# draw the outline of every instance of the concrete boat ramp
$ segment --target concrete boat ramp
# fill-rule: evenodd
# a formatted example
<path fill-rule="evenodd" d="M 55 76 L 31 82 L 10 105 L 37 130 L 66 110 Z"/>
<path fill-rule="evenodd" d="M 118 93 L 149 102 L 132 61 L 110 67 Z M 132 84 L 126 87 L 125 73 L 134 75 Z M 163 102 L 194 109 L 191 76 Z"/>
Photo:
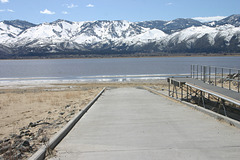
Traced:
<path fill-rule="evenodd" d="M 178 159 L 189 160 L 208 160 L 234 159 L 239 160 L 240 156 L 240 129 L 219 121 L 201 112 L 195 110 L 179 102 L 177 102 L 163 96 L 157 95 L 143 89 L 133 88 L 118 88 L 116 89 L 107 89 L 103 94 L 75 126 L 70 132 L 59 144 L 56 148 L 57 156 L 51 159 L 76 160 L 76 159 L 85 160 L 121 160 L 125 159 L 134 160 L 157 160 L 161 159 L 166 160 L 174 160 Z"/>

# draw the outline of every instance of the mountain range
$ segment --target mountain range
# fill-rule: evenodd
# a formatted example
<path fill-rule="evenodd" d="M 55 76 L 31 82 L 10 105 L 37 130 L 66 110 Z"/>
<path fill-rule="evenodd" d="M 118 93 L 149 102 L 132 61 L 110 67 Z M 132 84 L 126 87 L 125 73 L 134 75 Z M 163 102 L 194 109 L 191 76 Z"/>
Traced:
<path fill-rule="evenodd" d="M 63 20 L 59 20 L 49 23 L 35 24 L 25 21 L 20 20 L 4 21 L 0 22 L 0 58 L 28 57 L 29 56 L 48 57 L 58 55 L 64 56 L 73 55 L 83 56 L 94 55 L 128 54 L 141 53 L 165 53 L 169 54 L 180 53 L 240 53 L 240 15 L 232 15 L 219 21 L 203 23 L 199 21 L 191 19 L 185 19 L 181 18 L 170 21 L 163 21 L 159 20 L 139 22 L 129 22 L 124 20 L 114 21 L 103 20 L 80 22 L 74 22 Z"/>

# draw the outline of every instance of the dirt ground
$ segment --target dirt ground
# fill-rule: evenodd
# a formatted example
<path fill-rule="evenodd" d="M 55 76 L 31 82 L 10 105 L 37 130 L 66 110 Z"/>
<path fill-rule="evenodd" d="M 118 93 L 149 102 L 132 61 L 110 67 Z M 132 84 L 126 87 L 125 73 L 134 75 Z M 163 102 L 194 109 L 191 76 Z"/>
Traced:
<path fill-rule="evenodd" d="M 24 87 L 16 88 L 12 87 L 9 89 L 5 87 L 5 89 L 0 89 L 0 119 L 1 117 L 0 126 L 0 159 L 25 159 L 31 156 L 35 152 L 44 144 L 46 144 L 51 137 L 55 134 L 90 102 L 104 87 L 110 87 L 114 88 L 119 87 L 130 87 L 153 86 L 158 86 L 158 88 L 165 87 L 167 86 L 165 80 L 160 82 L 148 83 L 143 82 L 139 83 L 136 82 L 132 83 L 97 83 L 75 84 L 56 84 L 38 87 L 38 86 L 28 88 Z"/>

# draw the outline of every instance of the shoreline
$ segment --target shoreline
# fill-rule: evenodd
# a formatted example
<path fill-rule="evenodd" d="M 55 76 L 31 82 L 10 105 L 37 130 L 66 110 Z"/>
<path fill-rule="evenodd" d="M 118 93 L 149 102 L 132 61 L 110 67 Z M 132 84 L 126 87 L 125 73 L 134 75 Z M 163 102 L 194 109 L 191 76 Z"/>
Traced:
<path fill-rule="evenodd" d="M 168 58 L 185 57 L 229 57 L 240 56 L 240 53 L 226 54 L 216 54 L 212 53 L 206 54 L 195 54 L 189 53 L 190 55 L 186 55 L 189 54 L 187 53 L 183 54 L 161 55 L 156 55 L 136 56 L 138 55 L 134 56 L 129 55 L 117 56 L 112 55 L 106 56 L 100 56 L 92 57 L 94 56 L 84 57 L 77 57 L 73 58 L 69 57 L 57 58 L 45 57 L 31 58 L 33 57 L 25 58 L 6 58 L 0 58 L 0 61 L 15 60 L 53 60 L 70 59 L 108 59 L 123 58 L 121 59 L 128 58 Z"/>
<path fill-rule="evenodd" d="M 78 77 L 70 79 L 58 77 L 38 77 L 18 78 L 0 78 L 0 89 L 21 88 L 31 88 L 39 86 L 46 86 L 50 87 L 55 85 L 56 84 L 60 85 L 71 84 L 87 84 L 114 83 L 158 83 L 159 81 L 166 80 L 167 77 L 182 77 L 191 76 L 188 74 L 152 74 L 146 75 L 148 74 L 144 74 L 140 75 L 106 75 L 92 76 L 88 76 Z"/>
<path fill-rule="evenodd" d="M 80 111 L 105 87 L 110 88 L 142 87 L 146 86 L 158 90 L 167 95 L 168 85 L 167 80 L 163 79 L 162 80 L 148 81 L 150 80 L 144 81 L 118 82 L 78 83 L 40 84 L 30 87 L 27 85 L 21 87 L 0 89 L 0 112 L 1 121 L 0 126 L 1 127 L 0 134 L 0 148 L 6 149 L 0 151 L 0 158 L 7 159 L 26 159 L 30 157 L 43 145 L 47 143 L 49 139 L 63 127 Z"/>
<path fill-rule="evenodd" d="M 0 158 L 7 159 L 27 159 L 34 153 L 44 144 L 69 121 L 80 111 L 105 87 L 109 87 L 113 88 L 122 87 L 160 86 L 167 87 L 166 80 L 160 80 L 156 81 L 118 82 L 81 83 L 37 84 L 29 88 L 27 84 L 20 87 L 0 89 L 0 114 L 1 120 L 0 125 L 1 129 L 0 134 L 0 146 L 1 150 L 0 154 Z"/>

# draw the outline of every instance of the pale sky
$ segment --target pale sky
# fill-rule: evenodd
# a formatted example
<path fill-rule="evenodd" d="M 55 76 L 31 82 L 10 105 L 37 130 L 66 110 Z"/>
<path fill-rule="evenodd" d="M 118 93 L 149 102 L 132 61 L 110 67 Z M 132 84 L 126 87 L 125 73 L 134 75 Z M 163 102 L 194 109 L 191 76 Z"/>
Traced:
<path fill-rule="evenodd" d="M 224 18 L 233 14 L 240 14 L 240 0 L 0 0 L 0 21 L 7 20 L 14 20 L 16 19 L 25 20 L 36 24 L 46 22 L 51 22 L 59 19 L 63 19 L 71 21 L 83 21 L 106 20 L 125 20 L 133 22 L 151 20 L 172 20 L 178 18 L 196 18 L 202 21 L 207 21 Z"/>

